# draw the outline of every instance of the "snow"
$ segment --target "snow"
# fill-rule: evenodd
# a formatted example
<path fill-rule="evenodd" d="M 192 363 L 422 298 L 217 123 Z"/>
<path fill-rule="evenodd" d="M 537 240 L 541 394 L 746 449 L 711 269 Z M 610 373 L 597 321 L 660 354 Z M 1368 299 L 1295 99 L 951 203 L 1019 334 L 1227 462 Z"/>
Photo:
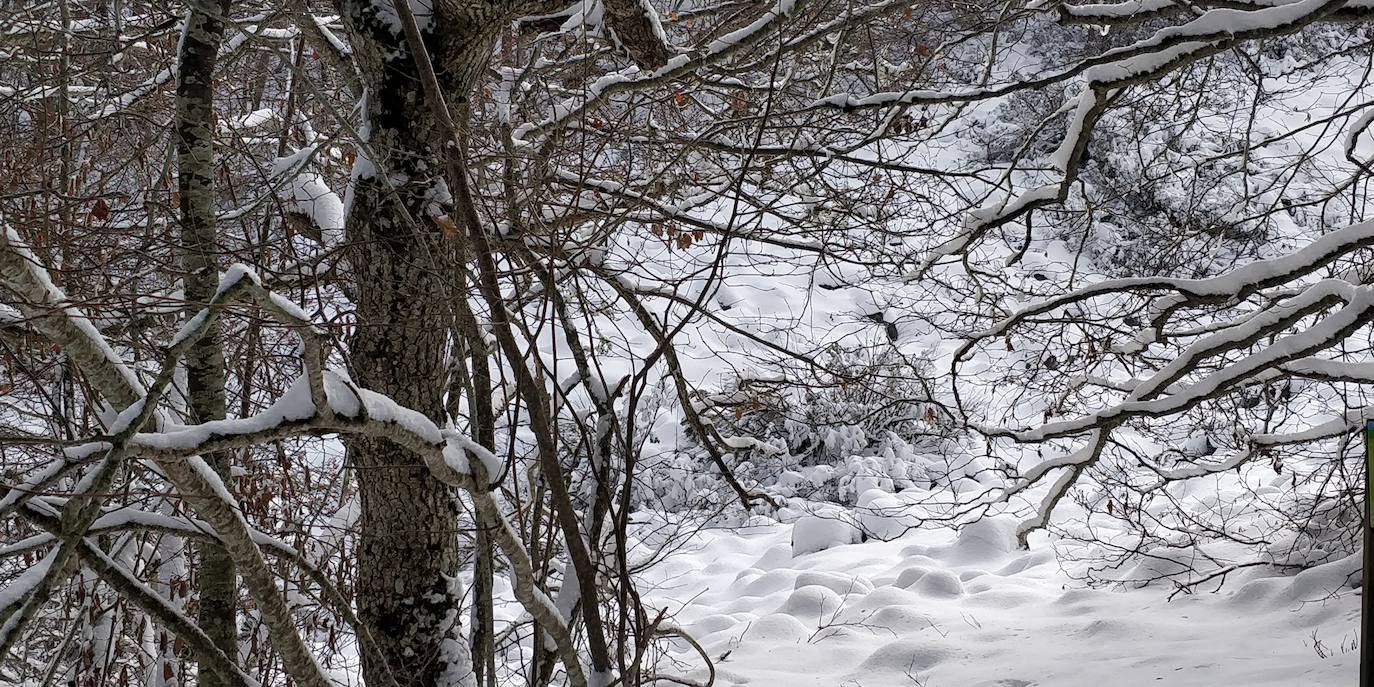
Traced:
<path fill-rule="evenodd" d="M 1294 297 L 1237 326 L 1221 331 L 1192 345 L 1148 380 L 1136 386 L 1126 400 L 1109 408 L 1071 420 L 1046 423 L 1034 429 L 1015 433 L 1019 439 L 1032 441 L 1084 432 L 1105 420 L 1130 415 L 1161 415 L 1185 409 L 1272 367 L 1333 345 L 1368 319 L 1374 304 L 1374 288 L 1353 286 L 1341 280 L 1323 280 Z M 1198 359 L 1242 341 L 1296 313 L 1319 307 L 1334 296 L 1345 300 L 1347 304 L 1305 330 L 1279 338 L 1266 347 L 1188 385 L 1165 390 L 1161 386 L 1174 380 Z M 1151 398 L 1155 393 L 1168 391 L 1160 398 Z"/>
<path fill-rule="evenodd" d="M 494 480 L 500 476 L 505 465 L 504 460 L 478 444 L 466 435 L 451 429 L 446 429 L 443 433 L 446 440 L 443 455 L 445 463 L 462 474 L 471 474 L 471 468 L 469 462 L 469 456 L 477 455 L 489 479 Z"/>
<path fill-rule="evenodd" d="M 334 16 L 324 17 L 312 14 L 311 17 L 321 34 L 330 44 L 333 49 L 341 56 L 350 56 L 352 52 L 348 45 L 341 39 L 330 29 L 329 24 L 338 18 Z"/>
<path fill-rule="evenodd" d="M 605 10 L 600 1 L 583 0 L 572 5 L 568 13 L 568 17 L 559 27 L 560 32 L 568 32 L 586 30 L 592 35 L 601 35 L 602 19 Z"/>
<path fill-rule="evenodd" d="M 773 23 L 779 19 L 788 15 L 796 8 L 796 0 L 778 0 L 770 9 L 762 13 L 752 22 L 744 27 L 726 34 L 709 45 L 707 51 L 711 53 L 719 53 L 741 44 L 764 31 Z"/>
<path fill-rule="evenodd" d="M 1345 139 L 1344 148 L 1347 158 L 1353 158 L 1357 147 L 1360 135 L 1364 133 L 1374 122 L 1374 108 L 1369 108 L 1349 127 Z"/>
<path fill-rule="evenodd" d="M 261 284 L 261 279 L 253 268 L 242 263 L 234 263 L 222 275 L 212 300 L 218 300 L 241 280 L 246 279 L 256 284 Z"/>
<path fill-rule="evenodd" d="M 1300 0 L 1294 2 L 1256 9 L 1215 8 L 1206 11 L 1187 23 L 1161 28 L 1148 37 L 1134 43 L 1105 51 L 1088 63 L 1075 64 L 1054 72 L 1037 76 L 1037 80 L 1048 82 L 1066 80 L 1079 73 L 1085 73 L 1088 81 L 1099 83 L 1128 79 L 1164 68 L 1175 58 L 1182 54 L 1202 50 L 1212 43 L 1241 35 L 1283 31 L 1287 27 L 1297 27 L 1320 18 L 1335 7 L 1329 0 Z M 950 91 L 919 89 L 896 92 L 883 92 L 861 97 L 844 92 L 819 98 L 809 107 L 846 109 L 880 107 L 900 104 L 974 102 L 1004 95 L 1016 85 Z"/>
<path fill-rule="evenodd" d="M 1086 4 L 1080 5 L 1067 3 L 1060 5 L 1067 14 L 1077 17 L 1104 18 L 1123 18 L 1148 12 L 1155 12 L 1166 9 L 1179 7 L 1171 0 L 1130 0 L 1126 2 L 1110 4 Z"/>
<path fill-rule="evenodd" d="M 202 309 L 182 324 L 169 342 L 168 347 L 174 348 L 180 345 L 198 329 L 204 324 L 210 313 L 209 309 Z"/>
<path fill-rule="evenodd" d="M 399 35 L 403 32 L 400 17 L 392 0 L 370 0 L 370 4 L 376 18 L 382 22 L 388 29 Z M 423 32 L 433 24 L 433 9 L 432 0 L 407 0 L 411 12 L 419 29 Z"/>
<path fill-rule="evenodd" d="M 31 565 L 4 587 L 0 587 L 0 612 L 7 616 L 4 624 L 0 626 L 0 637 L 7 635 L 13 630 L 14 625 L 18 620 L 18 613 L 13 616 L 8 616 L 16 605 L 25 601 L 31 591 L 41 583 L 59 554 L 59 549 L 53 548 L 35 565 Z"/>
<path fill-rule="evenodd" d="M 317 409 L 310 398 L 309 385 L 304 377 L 300 377 L 269 407 L 260 413 L 244 418 L 211 421 L 189 426 L 172 425 L 159 432 L 138 433 L 130 440 L 129 445 L 133 448 L 145 447 L 168 450 L 192 450 L 216 436 L 234 436 L 266 431 L 289 422 L 306 420 L 313 417 Z M 326 375 L 326 393 L 333 398 L 335 393 L 350 393 L 337 384 L 331 384 L 332 375 Z"/>
<path fill-rule="evenodd" d="M 438 446 L 444 441 L 443 434 L 437 425 L 419 412 L 402 406 L 383 394 L 364 389 L 358 389 L 369 419 L 381 422 L 396 424 L 427 443 Z"/>
<path fill-rule="evenodd" d="M 233 127 L 240 133 L 251 133 L 257 130 L 266 129 L 270 127 L 279 126 L 281 122 L 281 118 L 275 110 L 270 108 L 263 108 L 248 113 L 239 118 L 234 122 Z"/>
<path fill-rule="evenodd" d="M 289 317 L 293 319 L 298 323 L 311 323 L 311 317 L 296 303 L 276 292 L 270 292 L 268 298 L 273 306 Z"/>
<path fill-rule="evenodd" d="M 328 186 L 323 175 L 305 170 L 306 165 L 319 153 L 319 145 L 309 145 L 291 154 L 275 159 L 270 166 L 268 177 L 281 185 L 276 190 L 277 197 L 281 199 L 287 210 L 306 216 L 321 230 L 324 245 L 337 245 L 342 239 L 346 213 L 345 201 Z"/>
<path fill-rule="evenodd" d="M 1300 249 L 1276 258 L 1251 262 L 1216 277 L 1201 279 L 1182 279 L 1147 277 L 1103 280 L 1059 297 L 1048 299 L 1015 314 L 980 334 L 980 338 L 995 336 L 1016 321 L 1034 313 L 1042 313 L 1099 295 L 1112 292 L 1142 290 L 1170 290 L 1197 297 L 1241 297 L 1255 289 L 1294 279 L 1316 271 L 1356 248 L 1374 242 L 1374 220 L 1347 226 L 1317 238 Z"/>
<path fill-rule="evenodd" d="M 29 477 L 22 483 L 10 488 L 6 494 L 0 498 L 0 512 L 7 512 L 21 499 L 39 490 L 40 487 L 69 467 L 69 463 L 65 460 L 54 460 Z M 112 445 L 102 442 L 93 442 L 97 448 L 90 453 L 109 449 Z M 80 455 L 70 455 L 78 452 L 68 449 L 68 457 L 73 460 L 80 460 L 86 456 Z"/>
<path fill-rule="evenodd" d="M 314 145 L 308 145 L 288 155 L 274 158 L 268 169 L 267 176 L 271 178 L 276 178 L 301 169 L 319 153 L 318 146 Z"/>
<path fill-rule="evenodd" d="M 831 513 L 827 514 L 802 516 L 794 525 L 791 547 L 794 556 L 800 556 L 840 546 L 857 543 L 861 540 L 861 533 L 858 528 L 849 518 L 847 514 Z"/>
<path fill-rule="evenodd" d="M 1358 622 L 1358 598 L 1351 588 L 1359 562 L 1346 558 L 1288 578 L 1262 566 L 1236 570 L 1219 592 L 1214 582 L 1169 601 L 1170 588 L 1090 589 L 1073 578 L 1080 570 L 1062 566 L 1045 543 L 1026 552 L 1015 547 L 1015 521 L 1000 516 L 956 533 L 945 528 L 915 532 L 893 541 L 846 542 L 841 520 L 804 518 L 795 524 L 698 533 L 687 550 L 647 573 L 645 603 L 662 607 L 716 659 L 717 685 L 761 685 L 899 687 L 956 685 L 962 687 L 1146 687 L 1211 687 L 1218 685 L 1345 687 L 1354 683 L 1358 657 L 1350 648 Z M 684 676 L 702 679 L 706 672 L 687 646 L 676 646 L 673 658 L 695 667 Z M 796 555 L 797 542 L 830 544 L 801 555 Z M 1318 641 L 1330 654 L 1322 658 L 1313 643 Z"/>
<path fill-rule="evenodd" d="M 333 412 L 342 418 L 361 419 L 364 415 L 368 422 L 394 425 L 417 441 L 430 446 L 447 466 L 464 475 L 471 474 L 469 456 L 477 456 L 492 479 L 500 476 L 505 462 L 456 429 L 441 429 L 421 413 L 403 406 L 383 394 L 356 387 L 342 371 L 327 369 L 321 372 L 326 401 Z M 183 452 L 194 451 L 212 439 L 269 433 L 292 424 L 318 420 L 317 399 L 312 399 L 308 375 L 301 375 L 267 408 L 252 416 L 204 422 L 193 425 L 166 424 L 159 431 L 136 433 L 127 444 L 136 452 L 140 450 Z M 219 491 L 222 497 L 232 501 L 230 495 L 198 457 L 188 458 Z M 245 269 L 231 268 L 222 281 L 221 290 L 242 278 L 255 278 Z M 120 428 L 139 412 L 141 402 L 121 413 L 115 425 Z M 92 442 L 78 447 L 82 453 L 91 453 L 108 443 Z M 276 305 L 297 309 L 290 301 Z M 306 319 L 304 313 L 295 312 L 302 319 Z"/>
<path fill-rule="evenodd" d="M 139 393 L 143 393 L 143 387 L 136 374 L 124 362 L 121 356 L 116 353 L 90 320 L 80 309 L 70 303 L 64 292 L 53 283 L 47 271 L 40 267 L 41 263 L 24 240 L 18 234 L 14 228 L 5 223 L 4 227 L 6 247 L 16 252 L 25 262 L 32 279 L 43 287 L 48 303 L 59 306 L 61 314 L 87 337 L 131 389 Z"/>
<path fill-rule="evenodd" d="M 186 463 L 193 469 L 210 488 L 220 500 L 234 508 L 238 508 L 238 502 L 220 478 L 217 472 L 200 456 L 192 456 L 186 459 Z"/>
<path fill-rule="evenodd" d="M 113 434 L 120 434 L 126 432 L 134 422 L 142 414 L 146 404 L 147 398 L 146 396 L 136 401 L 118 414 L 108 430 Z"/>
<path fill-rule="evenodd" d="M 637 0 L 641 10 L 647 18 L 658 41 L 666 45 L 671 46 L 669 39 L 664 30 L 661 18 L 654 5 L 651 0 Z"/>

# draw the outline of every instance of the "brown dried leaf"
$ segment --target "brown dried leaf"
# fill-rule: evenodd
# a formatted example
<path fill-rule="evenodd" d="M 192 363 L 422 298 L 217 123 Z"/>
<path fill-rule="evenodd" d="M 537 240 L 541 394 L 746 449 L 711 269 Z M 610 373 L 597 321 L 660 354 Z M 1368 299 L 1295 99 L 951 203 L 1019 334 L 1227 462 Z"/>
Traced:
<path fill-rule="evenodd" d="M 437 214 L 432 217 L 436 224 L 446 236 L 455 237 L 459 235 L 459 231 L 455 222 L 447 214 Z"/>

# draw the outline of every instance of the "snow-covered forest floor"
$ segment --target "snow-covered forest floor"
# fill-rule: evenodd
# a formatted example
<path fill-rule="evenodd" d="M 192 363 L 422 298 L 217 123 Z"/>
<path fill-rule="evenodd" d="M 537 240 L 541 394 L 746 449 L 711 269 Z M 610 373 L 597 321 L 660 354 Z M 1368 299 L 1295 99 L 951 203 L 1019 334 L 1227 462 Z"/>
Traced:
<path fill-rule="evenodd" d="M 736 532 L 705 532 L 648 576 L 650 606 L 669 609 L 715 660 L 718 685 L 846 687 L 1140 687 L 1214 687 L 1220 685 L 1347 687 L 1356 681 L 1358 598 L 1347 581 L 1360 567 L 1355 559 L 1332 563 L 1289 577 L 1267 572 L 1236 571 L 1218 592 L 1213 585 L 1170 599 L 1171 590 L 1164 585 L 1135 589 L 1087 589 L 1042 546 L 1025 552 L 1014 548 L 1014 523 L 994 519 L 955 534 L 947 531 L 920 532 L 888 542 L 870 541 L 793 556 L 790 525 L 748 527 Z M 673 657 L 690 663 L 690 651 Z"/>
<path fill-rule="evenodd" d="M 1024 467 L 1078 447 L 1071 443 L 1042 445 L 926 437 L 908 442 L 842 425 L 862 403 L 784 394 L 773 421 L 739 422 L 759 439 L 736 457 L 744 478 L 778 496 L 784 508 L 760 517 L 717 518 L 644 574 L 645 601 L 691 633 L 715 662 L 717 684 L 859 687 L 1052 687 L 1237 685 L 1338 687 L 1353 684 L 1357 666 L 1359 560 L 1338 546 L 1312 545 L 1325 535 L 1315 531 L 1248 546 L 1219 537 L 1190 548 L 1133 548 L 1137 534 L 1113 521 L 1111 488 L 1094 484 L 1058 506 L 1048 529 L 1031 535 L 1028 550 L 1017 546 L 1016 529 L 1037 507 L 1043 488 L 1001 505 L 1004 513 L 959 529 L 922 519 L 1003 480 L 987 475 L 993 463 Z M 780 347 L 828 352 L 827 345 L 844 347 L 885 375 L 911 360 L 938 400 L 945 401 L 959 292 L 942 279 L 918 282 L 773 249 L 733 254 L 711 298 L 719 318 Z M 1243 215 L 1246 203 L 1272 204 L 1330 190 L 1326 173 L 1343 155 L 1338 129 L 1309 125 L 1335 116 L 1368 87 L 1357 80 L 1364 58 L 1307 73 L 1295 57 L 1258 56 L 1268 98 L 1242 121 L 1235 116 L 1244 103 L 1226 92 L 1190 115 L 1218 137 L 1192 132 L 1166 145 L 1216 150 L 1282 132 L 1299 132 L 1257 145 L 1246 182 L 1266 189 L 1244 197 L 1229 173 L 1199 195 L 1198 179 L 1147 186 L 1158 204 L 1229 217 Z M 1014 264 L 999 273 L 1028 304 L 1047 294 L 1144 269 L 1131 260 L 1160 260 L 1165 273 L 1204 278 L 1308 244 L 1329 225 L 1363 217 L 1363 205 L 1349 212 L 1325 207 L 1326 217 L 1302 208 L 1267 219 L 1265 240 L 1123 232 L 1110 219 L 1076 233 L 1051 222 L 1028 233 Z M 1323 472 L 1332 455 L 1322 450 L 1279 464 L 1246 467 L 1171 486 L 1171 496 L 1146 516 L 1168 521 L 1172 511 L 1221 520 L 1225 532 L 1266 532 L 1295 487 Z M 1014 374 L 1033 376 L 1040 361 L 1073 356 L 1087 339 L 1058 331 L 1053 339 L 998 339 L 966 366 L 964 411 L 986 426 L 1033 427 L 1047 418 L 1060 390 L 1020 386 Z M 1283 413 L 1254 422 L 1242 409 L 1174 417 L 1127 436 L 1141 453 L 1220 462 L 1243 451 L 1245 431 L 1281 433 L 1340 420 L 1352 397 L 1316 389 L 1288 400 Z M 689 325 L 679 337 L 688 377 L 710 390 L 771 378 L 759 361 L 774 359 L 767 347 L 706 321 Z M 991 105 L 971 107 L 950 132 L 955 143 L 924 162 L 953 166 L 975 164 L 997 128 L 1011 126 L 1014 115 Z M 647 492 L 684 505 L 715 480 L 665 460 L 669 468 L 646 478 Z M 629 237 L 625 252 L 667 274 L 702 269 L 692 258 L 658 242 Z M 663 409 L 655 419 L 665 457 L 689 445 L 680 415 Z M 902 240 L 926 252 L 955 227 L 937 223 L 935 236 L 914 225 Z M 679 642 L 669 662 L 705 679 L 693 649 Z M 825 446 L 808 457 L 790 456 L 801 434 Z M 995 242 L 980 258 L 994 265 L 1014 249 Z M 1110 395 L 1078 398 L 1085 410 L 1101 409 Z M 1105 149 L 1126 145 L 1110 130 L 1096 143 Z M 1125 152 L 1108 161 L 1144 174 Z M 1195 260 L 1175 264 L 1169 252 L 1196 251 Z M 938 436 L 943 417 L 923 417 Z M 666 516 L 650 509 L 640 515 L 655 522 Z M 1105 166 L 1093 181 L 1113 183 Z M 957 283 L 963 272 L 957 266 L 944 276 Z M 544 349 L 552 361 L 560 347 L 552 341 Z M 927 481 L 936 474 L 949 480 L 944 488 Z M 1029 62 L 1043 50 L 1026 45 Z"/>

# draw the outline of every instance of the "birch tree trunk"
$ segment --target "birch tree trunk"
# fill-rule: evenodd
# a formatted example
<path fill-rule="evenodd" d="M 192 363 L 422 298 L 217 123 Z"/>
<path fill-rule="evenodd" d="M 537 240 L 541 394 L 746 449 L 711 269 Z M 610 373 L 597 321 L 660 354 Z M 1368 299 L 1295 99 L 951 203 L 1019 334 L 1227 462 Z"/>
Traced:
<path fill-rule="evenodd" d="M 220 281 L 216 258 L 218 247 L 215 214 L 214 155 L 213 78 L 230 0 L 196 0 L 191 3 L 179 54 L 176 106 L 176 133 L 180 222 L 180 250 L 188 317 L 200 310 L 214 295 Z M 199 587 L 199 622 L 206 633 L 228 657 L 237 657 L 235 565 L 221 546 L 206 543 L 200 546 Z M 216 324 L 185 356 L 190 414 L 197 423 L 226 417 L 225 366 L 220 331 Z M 204 456 L 225 484 L 231 484 L 230 453 Z M 212 671 L 201 671 L 200 684 L 206 687 L 220 687 L 225 683 Z"/>

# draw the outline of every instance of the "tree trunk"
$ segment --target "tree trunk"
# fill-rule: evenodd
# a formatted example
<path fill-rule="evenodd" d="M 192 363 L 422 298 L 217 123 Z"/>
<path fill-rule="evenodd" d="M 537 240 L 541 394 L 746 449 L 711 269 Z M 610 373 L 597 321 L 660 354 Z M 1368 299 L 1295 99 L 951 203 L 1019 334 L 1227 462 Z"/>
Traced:
<path fill-rule="evenodd" d="M 192 2 L 178 58 L 177 109 L 176 127 L 180 216 L 180 247 L 185 298 L 189 317 L 204 306 L 213 296 L 218 286 L 217 241 L 213 171 L 213 78 L 229 5 L 228 0 L 200 0 Z M 199 597 L 199 624 L 227 657 L 237 657 L 235 569 L 230 557 L 219 545 L 205 544 L 200 546 Z M 197 423 L 225 418 L 225 367 L 219 327 L 215 326 L 189 350 L 185 357 L 190 414 Z M 231 482 L 230 454 L 217 454 L 204 457 L 227 486 Z M 200 683 L 207 687 L 220 687 L 224 681 L 211 671 L 201 671 Z"/>
<path fill-rule="evenodd" d="M 455 493 L 432 477 L 418 456 L 388 440 L 360 439 L 349 444 L 350 459 L 357 471 L 360 489 L 361 527 L 357 550 L 358 576 L 356 594 L 359 615 L 379 642 L 381 655 L 363 654 L 364 675 L 369 684 L 384 684 L 374 676 L 390 668 L 401 685 L 460 685 L 471 676 L 464 643 L 458 635 L 460 590 L 447 581 L 458 576 L 457 515 Z M 352 258 L 358 283 L 357 312 L 358 328 L 352 342 L 352 361 L 358 382 L 434 419 L 441 420 L 445 370 L 446 335 L 444 304 L 447 295 L 440 268 L 432 262 L 439 245 L 394 222 L 382 191 L 364 182 L 355 191 L 354 219 L 349 222 L 350 240 L 357 244 Z"/>
<path fill-rule="evenodd" d="M 449 335 L 454 315 L 453 299 L 467 297 L 457 285 L 459 262 L 454 241 L 434 219 L 448 203 L 442 161 L 435 149 L 435 127 L 402 35 L 373 2 L 348 2 L 346 16 L 368 87 L 368 138 L 365 149 L 379 158 L 370 160 L 360 153 L 347 225 L 350 275 L 355 294 L 356 328 L 351 344 L 351 364 L 357 381 L 442 424 L 445 413 L 443 394 L 449 386 Z M 469 648 L 460 631 L 460 591 L 455 583 L 459 562 L 456 494 L 432 477 L 417 455 L 385 440 L 359 439 L 349 443 L 349 457 L 358 474 L 361 498 L 357 599 L 359 615 L 379 641 L 379 651 L 363 653 L 363 678 L 371 684 L 389 669 L 401 685 L 473 685 L 474 680 Z M 429 38 L 438 52 L 455 57 L 446 73 L 450 95 L 462 99 L 486 64 L 500 23 L 434 18 Z"/>

